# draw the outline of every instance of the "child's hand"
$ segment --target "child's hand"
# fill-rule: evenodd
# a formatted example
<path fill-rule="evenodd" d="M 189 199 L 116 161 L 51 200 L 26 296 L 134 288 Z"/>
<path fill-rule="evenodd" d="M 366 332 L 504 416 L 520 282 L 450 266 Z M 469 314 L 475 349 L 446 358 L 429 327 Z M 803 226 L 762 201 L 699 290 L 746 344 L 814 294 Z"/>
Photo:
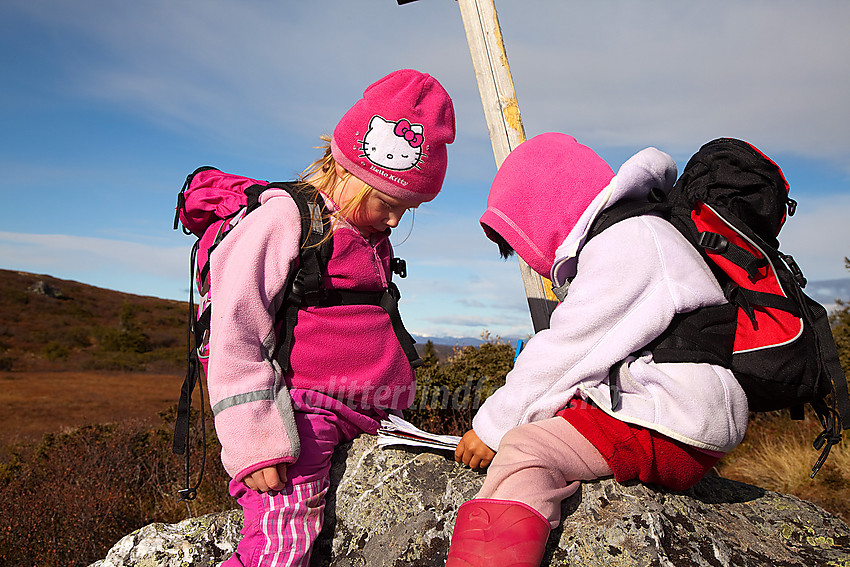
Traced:
<path fill-rule="evenodd" d="M 280 463 L 275 466 L 267 467 L 256 471 L 243 479 L 244 484 L 253 490 L 260 492 L 279 491 L 283 489 L 287 478 L 286 473 L 287 463 Z"/>
<path fill-rule="evenodd" d="M 469 430 L 461 439 L 455 451 L 455 461 L 464 463 L 474 469 L 487 467 L 495 456 L 495 452 L 481 440 L 473 430 Z"/>

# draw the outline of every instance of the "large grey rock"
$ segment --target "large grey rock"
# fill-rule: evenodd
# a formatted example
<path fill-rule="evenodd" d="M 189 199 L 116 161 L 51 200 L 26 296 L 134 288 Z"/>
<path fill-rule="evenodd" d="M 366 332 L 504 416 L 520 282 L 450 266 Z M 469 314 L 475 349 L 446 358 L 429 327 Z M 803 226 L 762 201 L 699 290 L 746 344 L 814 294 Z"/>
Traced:
<path fill-rule="evenodd" d="M 109 551 L 105 559 L 95 563 L 90 567 L 117 567 L 121 566 L 148 567 L 161 567 L 211 566 L 229 557 L 235 549 L 240 537 L 239 531 L 242 526 L 242 510 L 232 510 L 227 512 L 191 518 L 176 524 L 167 524 L 157 523 L 151 524 L 124 537 Z"/>
<path fill-rule="evenodd" d="M 850 566 L 850 529 L 843 522 L 814 505 L 796 498 L 717 477 L 708 477 L 686 493 L 676 493 L 635 483 L 623 485 L 610 480 L 586 483 L 578 493 L 564 503 L 565 523 L 550 536 L 544 566 L 635 566 L 706 567 L 747 566 Z M 476 494 L 484 476 L 454 463 L 446 456 L 424 452 L 378 448 L 374 438 L 366 436 L 339 448 L 332 470 L 332 489 L 327 502 L 325 527 L 314 550 L 314 567 L 443 566 L 458 505 Z M 96 567 L 152 567 L 211 566 L 228 557 L 238 541 L 242 514 L 235 511 L 188 520 L 171 526 L 153 524 L 121 540 Z"/>

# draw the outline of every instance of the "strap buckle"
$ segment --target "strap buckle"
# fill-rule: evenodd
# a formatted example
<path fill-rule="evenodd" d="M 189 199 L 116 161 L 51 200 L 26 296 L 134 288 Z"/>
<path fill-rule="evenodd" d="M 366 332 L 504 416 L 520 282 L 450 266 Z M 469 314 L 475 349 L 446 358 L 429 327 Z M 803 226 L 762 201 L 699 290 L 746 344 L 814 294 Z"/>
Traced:
<path fill-rule="evenodd" d="M 181 489 L 178 492 L 179 497 L 179 501 L 188 501 L 195 500 L 197 496 L 197 487 Z"/>
<path fill-rule="evenodd" d="M 407 267 L 406 262 L 403 258 L 393 257 L 390 261 L 390 270 L 401 278 L 407 278 Z"/>
<path fill-rule="evenodd" d="M 791 255 L 779 253 L 780 256 L 793 275 L 794 279 L 801 288 L 805 288 L 808 282 L 799 266 Z"/>
<path fill-rule="evenodd" d="M 717 233 L 709 232 L 700 232 L 698 242 L 699 246 L 707 250 L 720 254 L 724 253 L 729 247 L 729 242 L 727 238 Z"/>
<path fill-rule="evenodd" d="M 312 274 L 308 274 L 302 269 L 298 269 L 292 280 L 291 290 L 288 297 L 289 301 L 299 307 L 303 305 L 306 300 L 324 296 L 325 291 L 321 284 L 321 275 L 317 273 Z"/>

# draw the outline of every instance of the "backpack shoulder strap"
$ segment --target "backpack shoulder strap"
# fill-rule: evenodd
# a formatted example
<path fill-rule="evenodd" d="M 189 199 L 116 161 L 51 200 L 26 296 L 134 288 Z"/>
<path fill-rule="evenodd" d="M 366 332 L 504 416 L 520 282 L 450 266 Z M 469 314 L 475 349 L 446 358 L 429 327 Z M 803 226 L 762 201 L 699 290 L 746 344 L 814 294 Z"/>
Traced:
<path fill-rule="evenodd" d="M 298 208 L 301 221 L 301 227 L 299 264 L 289 286 L 287 301 L 301 306 L 306 299 L 322 292 L 322 274 L 332 254 L 332 240 L 329 236 L 331 229 L 331 219 L 321 194 L 312 186 L 301 183 L 272 183 L 262 189 L 277 188 L 287 190 Z M 251 196 L 249 195 L 249 211 L 252 203 Z"/>
<path fill-rule="evenodd" d="M 588 233 L 587 240 L 589 240 L 614 224 L 632 217 L 653 213 L 658 213 L 663 217 L 669 220 L 671 207 L 667 200 L 666 195 L 661 191 L 654 188 L 649 193 L 647 201 L 626 200 L 618 202 L 603 210 L 592 223 Z"/>
<path fill-rule="evenodd" d="M 298 208 L 301 221 L 300 250 L 298 264 L 289 278 L 282 303 L 276 315 L 276 319 L 281 325 L 280 338 L 275 355 L 285 374 L 289 369 L 289 362 L 292 346 L 294 328 L 297 323 L 299 309 L 310 303 L 314 304 L 321 298 L 325 291 L 322 286 L 322 275 L 332 254 L 331 219 L 321 194 L 311 185 L 300 183 L 273 183 L 261 189 L 276 188 L 287 190 Z M 249 208 L 252 203 L 252 198 L 249 194 Z"/>

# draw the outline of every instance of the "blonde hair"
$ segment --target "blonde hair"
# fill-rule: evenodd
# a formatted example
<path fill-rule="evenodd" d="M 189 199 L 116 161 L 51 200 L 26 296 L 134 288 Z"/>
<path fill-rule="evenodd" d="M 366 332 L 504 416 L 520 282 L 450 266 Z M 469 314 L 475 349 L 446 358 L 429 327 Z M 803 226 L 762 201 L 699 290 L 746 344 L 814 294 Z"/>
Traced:
<path fill-rule="evenodd" d="M 323 155 L 306 168 L 299 177 L 299 182 L 306 186 L 311 185 L 318 191 L 327 195 L 338 205 L 338 210 L 330 213 L 334 218 L 347 219 L 353 214 L 362 203 L 375 189 L 364 182 L 362 189 L 341 205 L 337 200 L 336 190 L 340 178 L 336 171 L 336 162 L 331 151 L 329 136 L 324 135 L 319 138 L 325 143 L 317 149 L 323 149 Z M 323 243 L 331 238 L 336 224 L 331 222 L 331 229 L 317 246 Z M 354 175 L 346 170 L 345 176 Z M 317 194 L 314 199 L 319 199 Z"/>

